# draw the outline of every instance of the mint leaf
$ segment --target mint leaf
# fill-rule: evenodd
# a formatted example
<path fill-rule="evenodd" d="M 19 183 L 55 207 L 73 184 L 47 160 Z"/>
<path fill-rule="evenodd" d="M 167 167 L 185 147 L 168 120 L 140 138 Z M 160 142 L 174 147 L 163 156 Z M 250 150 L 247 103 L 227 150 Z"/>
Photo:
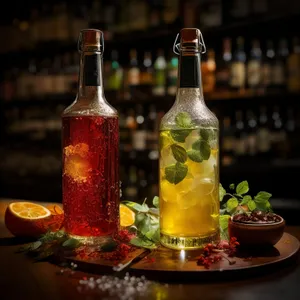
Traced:
<path fill-rule="evenodd" d="M 192 120 L 190 114 L 186 112 L 181 112 L 177 114 L 175 118 L 176 125 L 181 128 L 191 128 L 193 124 L 192 125 Z"/>
<path fill-rule="evenodd" d="M 208 142 L 213 140 L 217 138 L 216 137 L 217 131 L 211 128 L 201 128 L 199 131 L 199 135 L 200 135 L 202 139 Z"/>
<path fill-rule="evenodd" d="M 157 208 L 159 208 L 159 197 L 157 196 L 156 195 L 153 199 L 153 205 Z"/>
<path fill-rule="evenodd" d="M 230 198 L 226 203 L 227 210 L 230 214 L 231 213 L 235 210 L 238 205 L 239 204 L 237 199 L 235 198 Z"/>
<path fill-rule="evenodd" d="M 157 208 L 151 208 L 149 209 L 149 213 L 156 215 L 159 215 L 159 207 Z"/>
<path fill-rule="evenodd" d="M 188 167 L 185 165 L 181 163 L 177 162 L 178 163 L 169 166 L 165 168 L 165 177 L 170 183 L 177 184 L 183 180 L 187 174 L 188 170 Z"/>
<path fill-rule="evenodd" d="M 137 203 L 130 201 L 125 200 L 127 201 L 122 201 L 123 204 L 130 208 L 135 210 L 139 212 L 143 212 L 147 213 L 149 211 L 149 207 L 146 205 L 141 205 Z"/>
<path fill-rule="evenodd" d="M 254 198 L 254 201 L 257 203 L 265 203 L 271 198 L 272 194 L 269 193 L 264 191 L 259 192 Z"/>
<path fill-rule="evenodd" d="M 234 190 L 235 188 L 235 184 L 230 184 L 229 187 L 230 189 Z"/>
<path fill-rule="evenodd" d="M 256 203 L 252 200 L 250 200 L 247 204 L 248 207 L 250 211 L 252 211 L 256 209 Z"/>
<path fill-rule="evenodd" d="M 172 138 L 177 142 L 184 143 L 187 136 L 190 134 L 191 130 L 187 129 L 182 129 L 178 130 L 171 130 L 170 133 Z"/>
<path fill-rule="evenodd" d="M 66 240 L 62 245 L 62 246 L 70 249 L 74 249 L 78 247 L 79 247 L 80 243 L 80 241 L 76 239 L 72 238 L 70 238 Z"/>
<path fill-rule="evenodd" d="M 225 196 L 226 192 L 226 191 L 223 187 L 221 183 L 219 183 L 219 197 L 220 203 L 222 201 L 224 196 Z"/>
<path fill-rule="evenodd" d="M 196 150 L 190 150 L 187 153 L 187 157 L 188 155 L 189 159 L 195 162 L 202 162 L 203 160 L 203 159 L 201 155 L 200 151 Z"/>
<path fill-rule="evenodd" d="M 230 215 L 221 215 L 219 219 L 220 227 L 222 230 L 226 230 L 228 228 L 228 224 L 230 217 Z"/>
<path fill-rule="evenodd" d="M 249 195 L 245 195 L 247 196 L 244 196 L 240 204 L 240 205 L 244 205 L 247 204 L 251 199 L 252 201 L 252 197 Z"/>
<path fill-rule="evenodd" d="M 135 246 L 149 249 L 153 249 L 157 248 L 156 244 L 153 242 L 145 238 L 140 237 L 136 237 L 132 239 L 131 238 L 130 243 Z"/>
<path fill-rule="evenodd" d="M 192 144 L 192 149 L 195 150 L 200 151 L 200 154 L 203 160 L 208 160 L 210 156 L 211 150 L 210 146 L 209 145 L 206 141 L 199 139 L 197 141 Z"/>
<path fill-rule="evenodd" d="M 150 227 L 151 227 L 151 220 L 149 215 L 145 215 L 144 219 L 140 222 L 138 226 L 138 230 L 144 235 L 148 232 Z"/>
<path fill-rule="evenodd" d="M 219 220 L 220 224 L 220 234 L 221 240 L 229 240 L 228 225 L 228 224 L 230 217 L 229 215 L 221 215 Z"/>
<path fill-rule="evenodd" d="M 187 159 L 187 155 L 186 150 L 182 147 L 176 144 L 172 144 L 174 145 L 171 145 L 171 149 L 174 157 L 178 162 L 184 163 Z"/>
<path fill-rule="evenodd" d="M 242 195 L 248 192 L 249 190 L 249 186 L 247 181 L 243 181 L 237 185 L 236 189 L 236 193 Z"/>
<path fill-rule="evenodd" d="M 137 213 L 135 217 L 135 225 L 138 227 L 141 222 L 143 222 L 143 219 L 144 221 L 146 215 L 144 214 L 146 213 Z"/>

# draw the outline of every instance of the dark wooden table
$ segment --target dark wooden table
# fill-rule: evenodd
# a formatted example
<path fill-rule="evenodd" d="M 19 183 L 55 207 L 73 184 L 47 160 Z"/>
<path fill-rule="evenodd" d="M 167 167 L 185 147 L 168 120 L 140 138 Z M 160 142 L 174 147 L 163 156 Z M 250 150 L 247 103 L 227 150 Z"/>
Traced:
<path fill-rule="evenodd" d="M 98 295 L 97 297 L 79 294 L 77 288 L 79 280 L 84 276 L 93 276 L 90 274 L 77 271 L 73 276 L 63 275 L 59 275 L 61 268 L 55 265 L 45 262 L 34 263 L 27 257 L 24 254 L 16 253 L 21 244 L 21 241 L 11 236 L 4 224 L 4 213 L 8 203 L 14 200 L 0 199 L 0 300 L 21 299 L 38 299 L 45 300 L 49 299 L 53 300 L 66 299 L 84 299 L 89 300 L 102 298 Z M 192 282 L 184 282 L 184 278 L 179 282 L 170 282 L 167 289 L 167 295 L 153 298 L 154 299 L 211 299 L 216 300 L 220 299 L 241 300 L 272 300 L 276 299 L 293 300 L 299 300 L 300 272 L 299 255 L 298 259 L 291 261 L 288 265 L 280 267 L 264 273 L 259 270 L 255 273 L 248 277 L 239 278 L 238 276 L 217 280 L 201 281 L 196 279 Z M 300 239 L 300 227 L 287 227 L 287 231 Z"/>

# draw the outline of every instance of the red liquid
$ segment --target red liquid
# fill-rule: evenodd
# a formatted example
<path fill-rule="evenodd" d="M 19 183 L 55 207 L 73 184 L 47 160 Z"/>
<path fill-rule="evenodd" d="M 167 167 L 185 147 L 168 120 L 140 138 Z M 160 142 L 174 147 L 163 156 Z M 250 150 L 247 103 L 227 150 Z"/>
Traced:
<path fill-rule="evenodd" d="M 114 117 L 90 116 L 85 116 L 81 117 L 63 117 L 63 193 L 63 204 L 65 216 L 64 226 L 66 231 L 71 234 L 75 235 L 88 237 L 93 236 L 106 236 L 111 235 L 118 230 L 119 224 L 119 176 L 118 153 L 119 149 L 118 122 L 118 118 Z"/>

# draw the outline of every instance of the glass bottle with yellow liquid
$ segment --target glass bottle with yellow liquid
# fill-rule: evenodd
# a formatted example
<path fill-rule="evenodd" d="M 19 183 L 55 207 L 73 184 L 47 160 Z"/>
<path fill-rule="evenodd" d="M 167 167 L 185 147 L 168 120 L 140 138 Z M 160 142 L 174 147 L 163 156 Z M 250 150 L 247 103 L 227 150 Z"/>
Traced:
<path fill-rule="evenodd" d="M 160 157 L 159 161 L 160 169 L 159 173 L 160 207 L 160 221 L 161 243 L 168 248 L 177 249 L 198 249 L 208 243 L 219 240 L 219 125 L 218 120 L 205 104 L 202 89 L 200 62 L 201 52 L 205 53 L 205 46 L 200 30 L 193 28 L 183 28 L 180 33 L 180 44 L 174 44 L 174 49 L 179 56 L 179 75 L 176 99 L 174 104 L 161 120 L 160 129 Z"/>

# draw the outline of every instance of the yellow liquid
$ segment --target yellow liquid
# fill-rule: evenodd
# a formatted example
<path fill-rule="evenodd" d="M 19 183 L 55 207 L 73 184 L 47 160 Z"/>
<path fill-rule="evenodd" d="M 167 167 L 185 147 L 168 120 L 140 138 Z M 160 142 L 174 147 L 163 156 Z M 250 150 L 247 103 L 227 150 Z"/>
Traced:
<path fill-rule="evenodd" d="M 179 145 L 187 151 L 191 149 L 193 143 L 199 139 L 199 129 L 194 129 L 188 136 L 183 143 L 174 141 L 171 136 L 170 131 L 160 131 L 160 220 L 161 240 L 162 244 L 170 248 L 179 249 L 195 249 L 200 248 L 205 244 L 219 239 L 219 188 L 218 165 L 218 145 L 217 141 L 209 141 L 210 147 L 210 158 L 201 162 L 195 162 L 189 158 L 183 163 L 188 169 L 187 174 L 183 180 L 176 184 L 169 182 L 166 178 L 165 168 L 177 162 L 170 147 L 173 144 Z"/>

